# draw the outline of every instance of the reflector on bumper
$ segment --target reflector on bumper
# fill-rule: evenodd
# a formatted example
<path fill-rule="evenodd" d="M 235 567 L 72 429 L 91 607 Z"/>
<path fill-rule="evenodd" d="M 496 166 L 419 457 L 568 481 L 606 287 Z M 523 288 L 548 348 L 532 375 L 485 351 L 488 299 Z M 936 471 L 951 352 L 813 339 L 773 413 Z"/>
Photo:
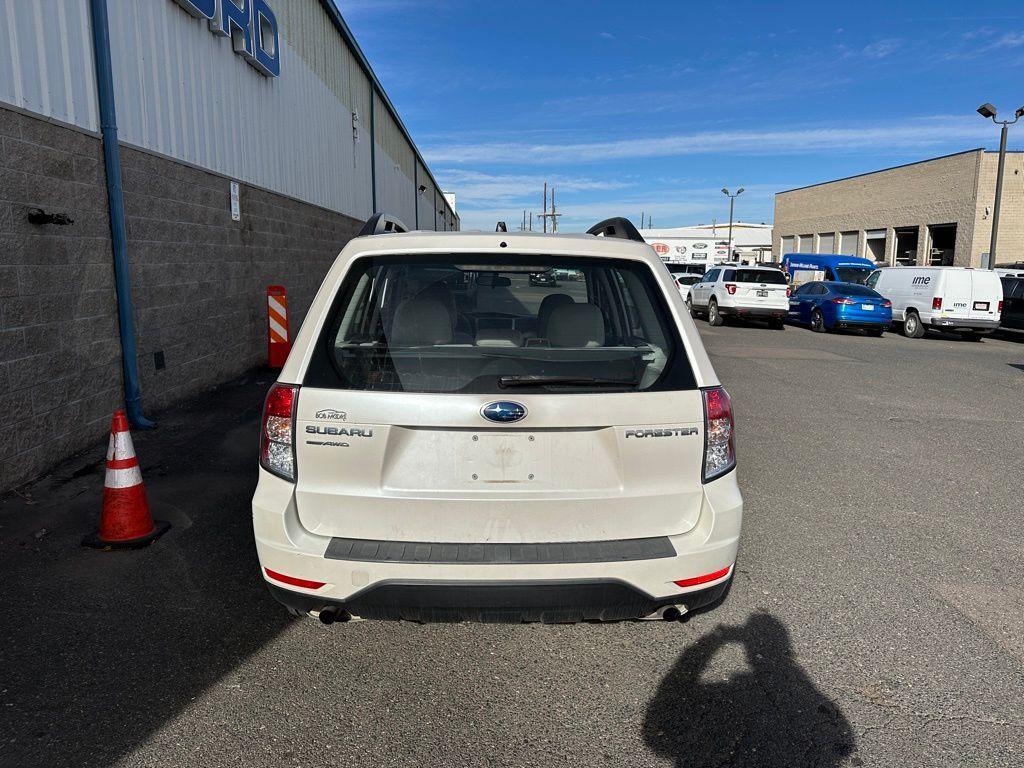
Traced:
<path fill-rule="evenodd" d="M 723 569 L 707 574 L 682 580 L 678 580 L 673 583 L 680 587 L 688 587 L 702 584 L 717 580 L 724 577 L 729 574 L 732 567 L 731 565 Z"/>

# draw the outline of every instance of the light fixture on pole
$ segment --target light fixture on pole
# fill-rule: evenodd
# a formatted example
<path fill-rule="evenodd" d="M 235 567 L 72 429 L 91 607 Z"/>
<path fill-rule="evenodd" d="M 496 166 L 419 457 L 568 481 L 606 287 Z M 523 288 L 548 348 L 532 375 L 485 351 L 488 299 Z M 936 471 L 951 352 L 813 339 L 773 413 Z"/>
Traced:
<path fill-rule="evenodd" d="M 983 117 L 991 120 L 1001 126 L 1001 133 L 994 207 L 988 264 L 982 266 L 994 269 L 996 264 L 997 244 L 1006 151 L 1009 125 L 1013 125 L 1024 116 L 1024 106 L 1017 109 L 1013 120 L 997 120 L 997 110 L 991 103 L 985 103 L 976 110 Z"/>
<path fill-rule="evenodd" d="M 740 187 L 735 194 L 731 194 L 727 188 L 722 188 L 722 193 L 730 198 L 729 232 L 728 238 L 729 248 L 728 260 L 732 261 L 733 255 L 733 218 L 735 198 L 742 194 L 744 192 L 744 188 Z"/>

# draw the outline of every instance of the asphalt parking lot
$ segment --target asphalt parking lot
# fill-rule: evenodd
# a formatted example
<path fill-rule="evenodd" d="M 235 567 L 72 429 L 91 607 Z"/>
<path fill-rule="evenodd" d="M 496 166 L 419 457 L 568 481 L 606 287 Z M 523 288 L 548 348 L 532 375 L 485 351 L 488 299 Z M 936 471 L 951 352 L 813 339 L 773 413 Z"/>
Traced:
<path fill-rule="evenodd" d="M 77 546 L 96 518 L 102 475 L 100 447 L 34 485 L 0 499 L 0 766 L 361 765 L 1010 766 L 1024 762 L 1024 522 L 1020 493 L 1024 435 L 1024 343 L 1001 338 L 972 343 L 952 339 L 818 335 L 799 328 L 710 327 L 697 323 L 737 409 L 741 479 L 747 510 L 737 581 L 724 607 L 684 625 L 653 622 L 574 626 L 418 625 L 366 622 L 331 627 L 291 619 L 268 597 L 259 578 L 249 521 L 258 412 L 268 376 L 242 379 L 162 417 L 158 431 L 135 436 L 155 514 L 174 522 L 172 532 L 146 551 L 100 554 Z"/>

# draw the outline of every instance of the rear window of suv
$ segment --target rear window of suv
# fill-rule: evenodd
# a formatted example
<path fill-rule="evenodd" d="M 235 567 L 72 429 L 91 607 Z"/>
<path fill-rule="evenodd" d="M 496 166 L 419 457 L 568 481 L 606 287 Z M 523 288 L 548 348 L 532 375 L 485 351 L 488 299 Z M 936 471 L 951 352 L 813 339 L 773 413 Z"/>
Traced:
<path fill-rule="evenodd" d="M 308 386 L 372 391 L 437 393 L 590 392 L 654 391 L 696 389 L 695 376 L 660 287 L 647 264 L 626 260 L 529 256 L 453 256 L 411 255 L 361 258 L 354 261 L 342 283 L 317 343 L 303 383 Z M 557 274 L 557 284 L 540 283 L 530 275 Z"/>
<path fill-rule="evenodd" d="M 724 278 L 727 282 L 750 283 L 783 284 L 787 284 L 785 277 L 781 271 L 766 270 L 735 269 L 737 270 L 727 270 Z"/>

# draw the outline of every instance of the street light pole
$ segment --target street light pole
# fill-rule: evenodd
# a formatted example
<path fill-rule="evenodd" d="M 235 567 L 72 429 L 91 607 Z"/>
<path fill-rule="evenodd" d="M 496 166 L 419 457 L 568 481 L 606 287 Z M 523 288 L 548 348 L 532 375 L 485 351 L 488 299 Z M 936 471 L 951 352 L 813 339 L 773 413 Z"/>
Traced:
<path fill-rule="evenodd" d="M 1014 120 L 997 120 L 997 109 L 991 104 L 987 103 L 978 108 L 978 113 L 1001 126 L 1000 145 L 991 236 L 988 269 L 994 269 L 996 262 L 998 234 L 1007 144 L 1008 132 L 1008 127 L 1016 123 L 1024 114 L 1024 107 L 1016 109 Z"/>
<path fill-rule="evenodd" d="M 728 260 L 731 261 L 733 257 L 733 218 L 735 198 L 742 194 L 744 192 L 744 188 L 740 187 L 735 194 L 730 194 L 727 188 L 722 188 L 721 192 L 730 198 L 729 236 L 728 237 L 729 247 Z"/>

